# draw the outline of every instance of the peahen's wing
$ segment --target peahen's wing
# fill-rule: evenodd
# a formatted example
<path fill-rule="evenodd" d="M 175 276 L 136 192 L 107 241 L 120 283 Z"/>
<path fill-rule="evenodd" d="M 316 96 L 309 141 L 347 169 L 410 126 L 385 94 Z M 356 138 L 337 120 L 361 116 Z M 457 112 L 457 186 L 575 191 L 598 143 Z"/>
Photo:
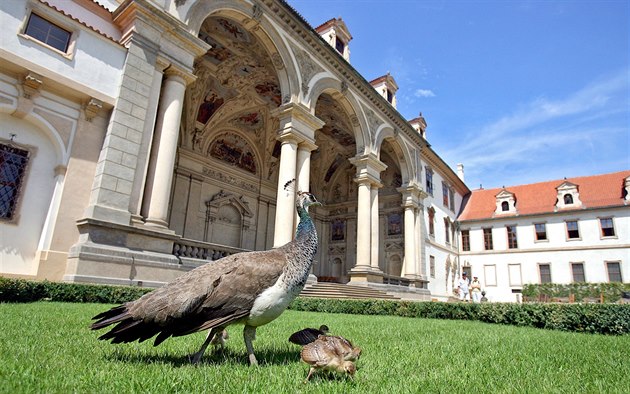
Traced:
<path fill-rule="evenodd" d="M 98 315 L 94 318 L 99 320 L 92 325 L 93 330 L 115 323 L 119 324 L 101 338 L 105 339 L 114 338 L 114 342 L 129 342 L 137 339 L 144 340 L 160 332 L 156 340 L 156 345 L 170 336 L 178 336 L 213 327 L 227 325 L 247 316 L 256 297 L 267 288 L 275 283 L 287 262 L 286 254 L 280 248 L 266 251 L 239 253 L 199 267 L 179 277 L 164 287 L 155 290 L 134 301 Z"/>

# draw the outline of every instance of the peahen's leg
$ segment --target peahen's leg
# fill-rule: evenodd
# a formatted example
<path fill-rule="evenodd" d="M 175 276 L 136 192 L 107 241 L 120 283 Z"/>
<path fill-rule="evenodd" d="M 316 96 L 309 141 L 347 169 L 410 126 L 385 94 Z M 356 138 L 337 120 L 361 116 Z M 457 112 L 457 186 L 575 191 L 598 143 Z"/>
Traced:
<path fill-rule="evenodd" d="M 250 366 L 258 365 L 253 349 L 252 341 L 255 340 L 256 331 L 256 327 L 245 325 L 243 333 L 245 343 L 247 349 Z"/>
<path fill-rule="evenodd" d="M 308 374 L 304 382 L 305 383 L 307 383 L 315 371 L 316 369 L 315 367 L 311 367 L 309 370 Z"/>
<path fill-rule="evenodd" d="M 201 359 L 206 349 L 214 336 L 215 335 L 219 333 L 223 330 L 223 327 L 212 327 L 214 328 L 210 329 L 206 338 L 199 351 L 195 353 L 191 356 L 191 362 L 194 364 L 198 363 Z"/>

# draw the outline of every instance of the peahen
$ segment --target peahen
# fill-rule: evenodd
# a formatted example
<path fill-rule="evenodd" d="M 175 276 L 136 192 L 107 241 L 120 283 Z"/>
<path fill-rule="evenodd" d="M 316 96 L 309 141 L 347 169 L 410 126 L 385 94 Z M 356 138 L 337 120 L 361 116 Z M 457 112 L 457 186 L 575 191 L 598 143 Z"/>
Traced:
<path fill-rule="evenodd" d="M 198 267 L 179 277 L 172 282 L 135 300 L 113 308 L 94 317 L 91 329 L 96 330 L 115 324 L 110 331 L 100 336 L 100 340 L 110 340 L 114 343 L 142 342 L 156 335 L 154 347 L 170 337 L 181 336 L 205 330 L 210 330 L 200 350 L 192 356 L 192 363 L 199 362 L 212 339 L 223 331 L 226 326 L 234 324 L 244 324 L 244 339 L 248 354 L 250 365 L 257 365 L 252 343 L 255 338 L 256 328 L 272 321 L 280 315 L 302 290 L 307 280 L 318 245 L 316 229 L 308 211 L 309 206 L 321 205 L 310 192 L 297 192 L 296 207 L 299 217 L 299 222 L 294 240 L 276 249 L 238 253 Z"/>
<path fill-rule="evenodd" d="M 346 373 L 352 378 L 356 370 L 356 366 L 355 362 L 359 357 L 361 353 L 361 349 L 352 345 L 349 341 L 342 337 L 338 336 L 319 335 L 316 340 L 304 346 L 300 354 L 302 361 L 310 365 L 309 371 L 305 381 L 306 383 L 317 370 L 332 371 L 342 373 Z"/>

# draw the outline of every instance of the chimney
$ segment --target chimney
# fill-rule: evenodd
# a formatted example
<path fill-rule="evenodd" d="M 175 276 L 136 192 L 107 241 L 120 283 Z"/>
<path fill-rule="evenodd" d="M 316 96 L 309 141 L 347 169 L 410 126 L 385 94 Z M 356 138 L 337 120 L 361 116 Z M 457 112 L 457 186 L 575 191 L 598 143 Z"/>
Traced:
<path fill-rule="evenodd" d="M 462 163 L 458 163 L 457 166 L 457 174 L 459 178 L 460 178 L 462 182 L 465 182 L 464 175 L 464 166 Z"/>

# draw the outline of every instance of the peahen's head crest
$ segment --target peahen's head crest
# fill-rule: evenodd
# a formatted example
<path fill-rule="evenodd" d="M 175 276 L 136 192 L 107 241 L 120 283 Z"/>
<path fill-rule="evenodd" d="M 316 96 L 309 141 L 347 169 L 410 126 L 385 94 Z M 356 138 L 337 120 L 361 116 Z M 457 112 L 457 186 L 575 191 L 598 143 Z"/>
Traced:
<path fill-rule="evenodd" d="M 312 193 L 308 192 L 299 191 L 295 191 L 296 178 L 294 178 L 284 184 L 284 190 L 288 192 L 295 192 L 297 196 L 296 205 L 305 209 L 308 209 L 309 206 L 316 205 L 322 205 L 316 198 Z"/>

